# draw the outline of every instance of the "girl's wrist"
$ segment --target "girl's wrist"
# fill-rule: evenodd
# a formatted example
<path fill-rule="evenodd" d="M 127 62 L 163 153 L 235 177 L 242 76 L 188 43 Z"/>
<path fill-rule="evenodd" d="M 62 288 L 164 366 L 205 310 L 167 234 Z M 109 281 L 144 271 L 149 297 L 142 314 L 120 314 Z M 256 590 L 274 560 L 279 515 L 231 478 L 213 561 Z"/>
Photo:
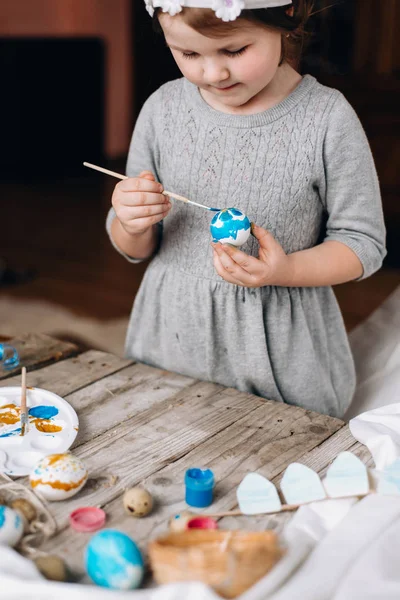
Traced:
<path fill-rule="evenodd" d="M 156 235 L 155 226 L 151 226 L 142 232 L 131 233 L 126 231 L 119 219 L 116 217 L 111 226 L 111 236 L 118 247 L 127 255 L 139 259 L 147 259 L 153 252 L 156 245 Z"/>
<path fill-rule="evenodd" d="M 294 272 L 295 264 L 293 260 L 290 255 L 285 255 L 277 264 L 272 274 L 268 275 L 268 279 L 264 285 L 274 286 L 279 287 L 294 287 L 295 276 Z"/>

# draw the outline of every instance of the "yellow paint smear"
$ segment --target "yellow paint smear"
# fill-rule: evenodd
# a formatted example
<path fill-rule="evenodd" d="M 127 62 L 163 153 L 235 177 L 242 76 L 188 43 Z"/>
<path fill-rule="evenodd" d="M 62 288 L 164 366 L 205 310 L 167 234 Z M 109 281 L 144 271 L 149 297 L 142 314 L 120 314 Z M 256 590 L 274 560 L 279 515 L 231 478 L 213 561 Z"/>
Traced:
<path fill-rule="evenodd" d="M 73 489 L 75 489 L 82 485 L 86 479 L 86 475 L 77 482 L 70 482 L 66 483 L 66 482 L 55 481 L 51 482 L 49 481 L 35 480 L 31 481 L 31 486 L 34 488 L 39 485 L 48 485 L 54 489 L 63 490 L 67 492 Z"/>
<path fill-rule="evenodd" d="M 20 408 L 13 404 L 9 404 L 7 405 L 3 405 L 0 410 L 7 409 L 7 412 L 0 412 L 0 424 L 6 425 L 19 423 L 20 419 L 20 415 L 21 411 Z"/>
<path fill-rule="evenodd" d="M 33 420 L 33 422 L 36 427 L 40 432 L 49 433 L 53 433 L 57 432 L 62 431 L 62 427 L 48 422 L 48 421 L 44 420 L 36 419 L 38 420 Z"/>
<path fill-rule="evenodd" d="M 55 463 L 64 458 L 65 458 L 66 454 L 55 454 L 48 457 L 48 466 L 54 465 Z"/>

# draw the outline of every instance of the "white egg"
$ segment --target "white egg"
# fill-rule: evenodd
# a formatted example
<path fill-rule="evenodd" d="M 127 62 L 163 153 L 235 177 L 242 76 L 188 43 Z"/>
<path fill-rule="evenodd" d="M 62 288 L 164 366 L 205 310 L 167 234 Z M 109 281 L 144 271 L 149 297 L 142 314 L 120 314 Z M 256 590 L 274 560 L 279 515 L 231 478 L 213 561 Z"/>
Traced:
<path fill-rule="evenodd" d="M 13 547 L 19 542 L 22 536 L 24 527 L 23 521 L 19 514 L 14 510 L 4 505 L 0 505 L 0 544 L 7 545 Z"/>
<path fill-rule="evenodd" d="M 30 483 L 33 489 L 43 496 L 46 499 L 52 501 L 60 501 L 71 497 L 78 493 L 87 481 L 88 472 L 85 466 L 81 460 L 68 452 L 63 454 L 55 454 L 44 457 L 35 467 L 30 475 Z"/>

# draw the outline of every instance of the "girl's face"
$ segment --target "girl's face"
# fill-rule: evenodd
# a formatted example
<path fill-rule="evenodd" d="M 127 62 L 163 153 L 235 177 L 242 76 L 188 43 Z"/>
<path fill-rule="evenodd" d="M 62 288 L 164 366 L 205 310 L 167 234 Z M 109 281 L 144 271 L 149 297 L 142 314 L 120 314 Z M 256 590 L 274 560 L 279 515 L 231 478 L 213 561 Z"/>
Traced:
<path fill-rule="evenodd" d="M 276 76 L 281 58 L 281 34 L 257 24 L 243 20 L 240 27 L 234 29 L 222 37 L 214 38 L 206 37 L 187 25 L 179 15 L 173 17 L 163 13 L 158 17 L 167 43 L 182 74 L 190 81 L 201 89 L 204 99 L 215 108 L 231 112 L 247 106 L 264 93 Z"/>

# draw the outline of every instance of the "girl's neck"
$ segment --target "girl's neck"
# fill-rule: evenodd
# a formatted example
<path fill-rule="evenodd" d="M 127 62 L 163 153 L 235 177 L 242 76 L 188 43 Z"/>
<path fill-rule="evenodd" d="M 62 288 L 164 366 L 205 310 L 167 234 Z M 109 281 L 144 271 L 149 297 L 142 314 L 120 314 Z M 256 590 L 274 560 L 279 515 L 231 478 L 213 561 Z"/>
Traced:
<path fill-rule="evenodd" d="M 277 105 L 290 95 L 299 84 L 303 77 L 286 62 L 278 68 L 274 77 L 268 85 L 255 96 L 250 99 L 246 104 L 238 107 L 226 106 L 216 98 L 201 89 L 200 93 L 206 103 L 214 109 L 227 114 L 244 115 L 249 115 L 259 113 L 269 109 Z"/>

